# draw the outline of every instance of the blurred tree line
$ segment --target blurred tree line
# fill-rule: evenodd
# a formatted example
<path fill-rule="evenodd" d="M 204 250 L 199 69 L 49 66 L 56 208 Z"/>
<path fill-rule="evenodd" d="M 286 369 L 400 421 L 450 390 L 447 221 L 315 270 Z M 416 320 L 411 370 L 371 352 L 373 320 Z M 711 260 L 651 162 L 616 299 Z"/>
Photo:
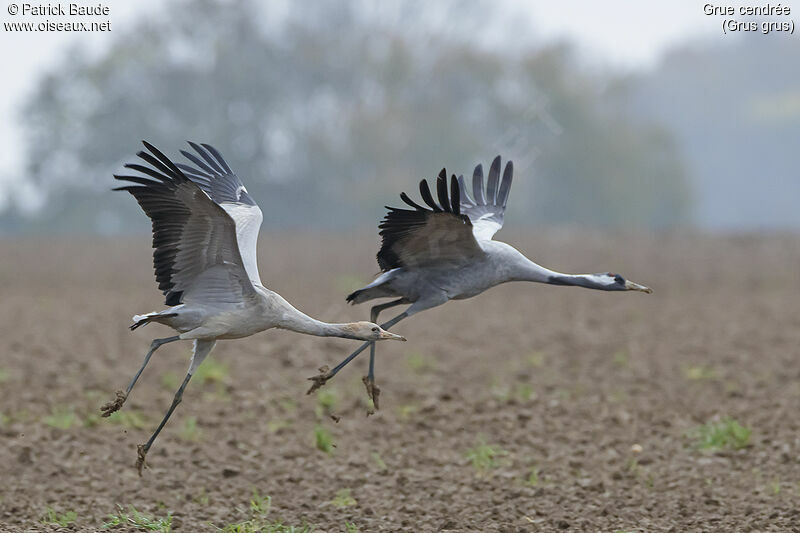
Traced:
<path fill-rule="evenodd" d="M 626 84 L 582 69 L 565 45 L 505 49 L 479 44 L 476 34 L 495 23 L 491 4 L 451 2 L 442 23 L 431 24 L 435 7 L 425 2 L 394 4 L 330 1 L 286 4 L 278 15 L 258 3 L 192 0 L 169 4 L 162 13 L 116 35 L 115 44 L 98 58 L 74 49 L 67 60 L 41 80 L 25 111 L 29 147 L 27 173 L 48 200 L 33 220 L 8 211 L 0 220 L 6 231 L 87 231 L 110 233 L 142 230 L 148 225 L 128 196 L 109 192 L 115 172 L 148 140 L 174 157 L 187 139 L 210 143 L 218 147 L 264 210 L 265 226 L 337 229 L 375 224 L 384 204 L 397 204 L 399 191 L 415 192 L 419 178 L 435 176 L 442 167 L 467 176 L 478 161 L 486 166 L 497 153 L 516 162 L 509 217 L 516 224 L 581 224 L 605 227 L 669 227 L 690 221 L 691 201 L 685 168 L 671 136 L 654 122 L 641 121 L 625 109 Z"/>

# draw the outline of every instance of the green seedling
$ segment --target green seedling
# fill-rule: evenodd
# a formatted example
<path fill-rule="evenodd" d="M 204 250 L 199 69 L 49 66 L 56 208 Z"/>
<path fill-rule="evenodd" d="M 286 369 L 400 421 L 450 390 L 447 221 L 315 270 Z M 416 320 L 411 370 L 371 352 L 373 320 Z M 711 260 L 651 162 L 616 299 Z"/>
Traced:
<path fill-rule="evenodd" d="M 535 351 L 528 356 L 527 360 L 530 365 L 535 368 L 540 368 L 545 364 L 546 360 L 546 356 L 544 352 L 540 351 Z"/>
<path fill-rule="evenodd" d="M 2 384 L 8 381 L 10 376 L 10 374 L 8 370 L 4 368 L 0 368 L 0 384 Z"/>
<path fill-rule="evenodd" d="M 80 423 L 79 419 L 72 409 L 56 408 L 51 414 L 44 417 L 43 422 L 48 426 L 63 430 L 68 430 L 73 426 Z"/>
<path fill-rule="evenodd" d="M 346 488 L 337 491 L 335 496 L 329 503 L 334 506 L 340 508 L 348 507 L 357 505 L 357 501 L 352 497 L 350 489 Z"/>
<path fill-rule="evenodd" d="M 360 529 L 354 524 L 346 521 L 345 524 L 345 533 L 360 533 Z"/>
<path fill-rule="evenodd" d="M 196 441 L 200 440 L 202 436 L 202 432 L 197 426 L 197 418 L 193 416 L 189 416 L 184 419 L 183 425 L 180 432 L 180 436 L 183 440 L 190 441 Z"/>
<path fill-rule="evenodd" d="M 539 469 L 536 467 L 532 467 L 529 469 L 529 473 L 525 481 L 525 485 L 532 487 L 536 487 L 540 484 Z"/>
<path fill-rule="evenodd" d="M 612 361 L 618 366 L 623 367 L 627 367 L 630 362 L 630 357 L 627 351 L 623 350 L 618 350 L 620 351 L 615 352 L 612 357 Z"/>
<path fill-rule="evenodd" d="M 229 375 L 229 367 L 224 363 L 212 358 L 207 358 L 197 369 L 193 377 L 194 381 L 206 384 L 212 383 L 221 385 Z"/>
<path fill-rule="evenodd" d="M 700 365 L 691 365 L 684 368 L 684 374 L 686 378 L 691 381 L 712 380 L 717 377 L 716 371 L 712 368 Z"/>
<path fill-rule="evenodd" d="M 483 440 L 475 447 L 470 449 L 465 453 L 466 457 L 471 463 L 474 469 L 479 472 L 485 472 L 501 465 L 500 458 L 508 456 L 508 452 L 496 446 L 486 444 Z"/>
<path fill-rule="evenodd" d="M 204 506 L 208 505 L 210 500 L 209 495 L 205 488 L 203 486 L 192 498 L 193 501 L 198 504 Z"/>
<path fill-rule="evenodd" d="M 696 446 L 700 449 L 713 451 L 717 450 L 728 449 L 738 450 L 747 447 L 749 444 L 752 430 L 739 424 L 734 418 L 726 417 L 718 421 L 712 422 L 696 427 L 689 432 L 689 436 L 695 440 Z"/>
<path fill-rule="evenodd" d="M 269 433 L 276 433 L 281 430 L 290 426 L 291 424 L 288 420 L 277 419 L 275 420 L 271 420 L 267 423 L 266 427 Z"/>
<path fill-rule="evenodd" d="M 435 362 L 432 360 L 426 357 L 420 352 L 414 352 L 410 353 L 407 357 L 406 362 L 411 370 L 417 373 L 422 373 L 431 370 L 435 367 Z"/>
<path fill-rule="evenodd" d="M 387 466 L 378 452 L 373 452 L 372 451 L 371 456 L 373 460 L 379 469 L 383 471 L 387 470 Z"/>
<path fill-rule="evenodd" d="M 266 516 L 270 512 L 271 506 L 271 496 L 261 496 L 259 492 L 254 489 L 252 497 L 250 501 L 250 510 L 254 515 L 261 516 Z"/>
<path fill-rule="evenodd" d="M 149 515 L 140 512 L 133 505 L 129 506 L 127 512 L 122 506 L 118 505 L 118 513 L 108 515 L 108 521 L 103 524 L 103 529 L 113 528 L 119 526 L 129 526 L 147 531 L 156 531 L 162 533 L 170 533 L 171 529 L 172 518 L 171 513 L 167 513 L 166 517 L 162 518 Z"/>
<path fill-rule="evenodd" d="M 68 511 L 61 513 L 58 512 L 52 508 L 48 507 L 45 513 L 40 520 L 41 523 L 46 524 L 53 524 L 65 528 L 77 520 L 77 513 L 74 511 Z"/>
<path fill-rule="evenodd" d="M 317 392 L 317 405 L 315 408 L 315 414 L 320 419 L 330 415 L 333 411 L 337 402 L 336 393 L 330 389 L 322 389 Z"/>
<path fill-rule="evenodd" d="M 179 387 L 180 383 L 180 377 L 176 373 L 172 372 L 164 372 L 160 378 L 160 382 L 163 388 L 169 391 L 173 392 Z"/>
<path fill-rule="evenodd" d="M 318 424 L 314 429 L 314 435 L 316 448 L 328 454 L 332 454 L 335 447 L 331 433 L 324 427 Z"/>

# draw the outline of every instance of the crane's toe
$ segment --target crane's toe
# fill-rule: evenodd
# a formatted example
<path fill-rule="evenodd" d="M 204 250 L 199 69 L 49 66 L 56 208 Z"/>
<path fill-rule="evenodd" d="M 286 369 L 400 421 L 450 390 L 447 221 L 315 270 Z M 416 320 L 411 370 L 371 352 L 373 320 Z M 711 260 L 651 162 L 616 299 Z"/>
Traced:
<path fill-rule="evenodd" d="M 120 409 L 123 405 L 126 400 L 127 396 L 125 392 L 121 390 L 117 390 L 115 394 L 116 395 L 114 400 L 103 405 L 100 409 L 103 417 L 108 417 L 112 414 Z"/>
<path fill-rule="evenodd" d="M 375 384 L 374 379 L 369 376 L 364 376 L 362 379 L 369 397 L 372 401 L 374 408 L 374 410 L 371 409 L 367 411 L 367 416 L 374 414 L 374 411 L 379 409 L 379 402 L 380 388 Z"/>

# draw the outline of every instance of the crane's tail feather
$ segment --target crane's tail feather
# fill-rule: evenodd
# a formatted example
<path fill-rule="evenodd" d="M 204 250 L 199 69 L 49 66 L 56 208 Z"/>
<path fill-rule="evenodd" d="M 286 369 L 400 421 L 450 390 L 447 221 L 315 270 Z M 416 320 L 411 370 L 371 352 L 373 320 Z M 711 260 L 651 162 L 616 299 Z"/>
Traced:
<path fill-rule="evenodd" d="M 153 321 L 158 322 L 162 322 L 162 319 L 175 317 L 178 316 L 178 313 L 164 313 L 164 314 L 155 312 L 157 313 L 151 313 L 144 315 L 134 315 L 131 319 L 135 322 L 129 327 L 132 331 Z"/>

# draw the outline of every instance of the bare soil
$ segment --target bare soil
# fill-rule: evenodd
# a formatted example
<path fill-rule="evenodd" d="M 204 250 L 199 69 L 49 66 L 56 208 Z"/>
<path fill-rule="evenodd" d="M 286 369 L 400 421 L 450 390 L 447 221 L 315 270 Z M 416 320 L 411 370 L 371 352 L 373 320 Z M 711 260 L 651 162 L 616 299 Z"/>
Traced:
<path fill-rule="evenodd" d="M 379 344 L 377 371 L 381 410 L 366 418 L 366 352 L 315 395 L 305 394 L 320 366 L 338 363 L 358 343 L 272 331 L 247 339 L 219 342 L 211 359 L 227 368 L 190 383 L 182 403 L 148 456 L 149 467 L 140 479 L 135 469 L 136 445 L 145 441 L 166 410 L 189 362 L 190 343 L 173 343 L 160 348 L 116 420 L 100 418 L 99 408 L 130 380 L 153 338 L 171 334 L 159 324 L 129 332 L 130 316 L 163 307 L 153 279 L 146 236 L 110 240 L 0 240 L 0 531 L 57 531 L 59 526 L 41 521 L 49 508 L 78 515 L 64 530 L 97 531 L 120 506 L 162 518 L 171 512 L 173 531 L 212 531 L 240 522 L 311 526 L 318 532 L 363 531 L 648 531 L 800 531 L 800 239 L 796 236 L 709 237 L 678 235 L 585 235 L 563 231 L 534 236 L 500 234 L 538 262 L 563 271 L 613 271 L 655 288 L 655 294 L 611 293 L 519 283 L 501 286 L 471 300 L 453 302 L 403 322 L 395 329 L 410 341 Z M 304 234 L 269 236 L 260 242 L 260 266 L 264 282 L 306 312 L 331 322 L 368 318 L 368 306 L 348 307 L 343 297 L 375 272 L 376 236 L 371 232 L 349 237 Z M 744 448 L 700 449 L 692 433 L 695 427 L 729 416 L 753 431 Z M 470 458 L 488 446 L 498 454 L 485 468 L 476 467 Z M 335 446 L 330 454 L 316 448 L 315 430 L 329 432 Z M 249 509 L 254 493 L 272 498 L 268 514 Z"/>

